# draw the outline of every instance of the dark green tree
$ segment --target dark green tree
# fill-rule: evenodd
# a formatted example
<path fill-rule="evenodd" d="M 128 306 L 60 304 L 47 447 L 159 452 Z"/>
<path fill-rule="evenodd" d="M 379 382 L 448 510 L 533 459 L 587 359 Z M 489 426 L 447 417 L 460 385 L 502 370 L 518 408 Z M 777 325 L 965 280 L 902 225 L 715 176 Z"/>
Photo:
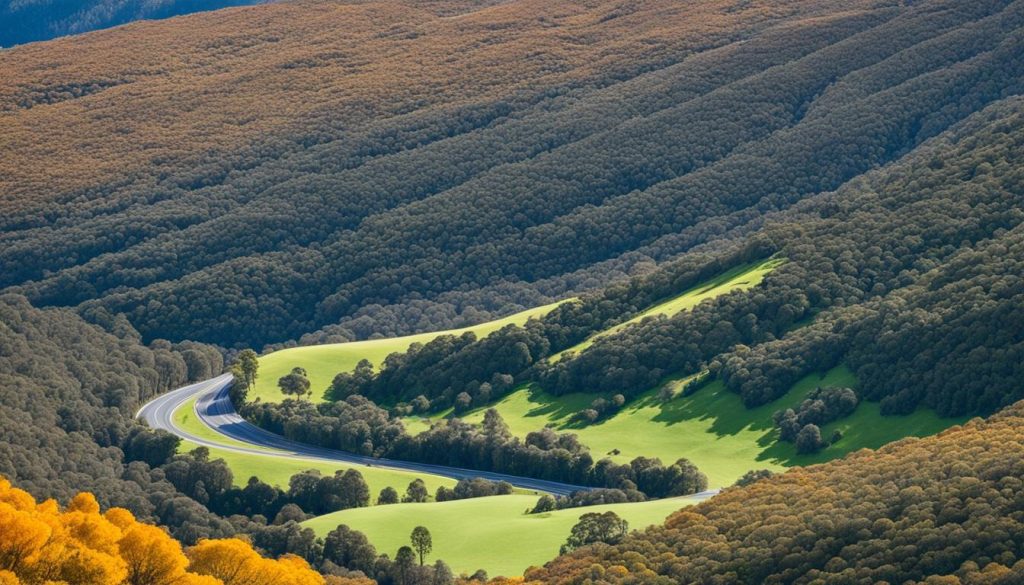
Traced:
<path fill-rule="evenodd" d="M 604 513 L 589 513 L 583 514 L 577 524 L 573 526 L 571 533 L 566 542 L 560 549 L 561 554 L 565 554 L 583 546 L 598 542 L 610 544 L 617 544 L 628 534 L 628 523 L 613 512 L 609 511 Z"/>
<path fill-rule="evenodd" d="M 812 424 L 808 424 L 801 429 L 796 438 L 795 444 L 797 452 L 801 454 L 807 454 L 814 453 L 820 450 L 824 445 L 819 426 Z"/>
<path fill-rule="evenodd" d="M 242 380 L 246 386 L 247 390 L 251 390 L 255 384 L 258 377 L 258 367 L 259 369 L 258 357 L 255 351 L 251 349 L 245 349 L 240 352 L 238 356 L 237 363 L 242 374 Z"/>
<path fill-rule="evenodd" d="M 377 501 L 378 505 L 394 504 L 399 502 L 399 497 L 397 492 L 392 486 L 387 486 L 380 491 Z"/>
<path fill-rule="evenodd" d="M 428 492 L 424 482 L 421 479 L 417 478 L 410 483 L 402 500 L 404 503 L 422 503 L 427 501 L 428 496 Z"/>
<path fill-rule="evenodd" d="M 397 552 L 394 564 L 396 580 L 399 585 L 407 585 L 412 581 L 411 576 L 415 569 L 416 557 L 414 551 L 408 546 L 402 546 Z"/>
<path fill-rule="evenodd" d="M 422 526 L 416 526 L 411 533 L 411 544 L 418 556 L 420 566 L 424 566 L 424 561 L 425 555 L 431 552 L 432 548 L 432 537 L 428 529 Z"/>
<path fill-rule="evenodd" d="M 278 385 L 282 393 L 289 395 L 295 395 L 301 398 L 304 395 L 310 390 L 310 383 L 305 369 L 300 367 L 294 367 L 290 373 L 282 377 L 278 381 Z"/>
<path fill-rule="evenodd" d="M 551 511 L 556 508 L 556 501 L 551 495 L 545 494 L 540 497 L 537 503 L 531 511 L 531 513 L 542 513 Z"/>

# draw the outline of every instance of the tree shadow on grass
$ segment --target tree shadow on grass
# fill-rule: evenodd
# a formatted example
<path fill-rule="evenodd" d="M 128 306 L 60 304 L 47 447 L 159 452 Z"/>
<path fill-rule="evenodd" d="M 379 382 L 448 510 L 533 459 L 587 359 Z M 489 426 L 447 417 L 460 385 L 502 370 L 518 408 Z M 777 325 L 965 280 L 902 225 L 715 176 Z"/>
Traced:
<path fill-rule="evenodd" d="M 761 407 L 754 409 L 746 409 L 738 395 L 728 391 L 720 381 L 716 380 L 690 396 L 674 398 L 660 405 L 660 412 L 651 420 L 671 425 L 687 421 L 711 421 L 707 432 L 720 436 L 735 435 L 745 430 L 760 431 L 770 431 L 773 427 L 771 415 L 775 408 L 768 409 Z"/>
<path fill-rule="evenodd" d="M 565 428 L 570 417 L 578 411 L 589 406 L 590 402 L 599 397 L 598 395 L 575 395 L 556 397 L 545 392 L 532 383 L 515 391 L 526 391 L 528 401 L 535 406 L 529 409 L 524 416 L 528 418 L 537 418 L 544 419 L 544 423 L 553 422 L 560 427 Z"/>

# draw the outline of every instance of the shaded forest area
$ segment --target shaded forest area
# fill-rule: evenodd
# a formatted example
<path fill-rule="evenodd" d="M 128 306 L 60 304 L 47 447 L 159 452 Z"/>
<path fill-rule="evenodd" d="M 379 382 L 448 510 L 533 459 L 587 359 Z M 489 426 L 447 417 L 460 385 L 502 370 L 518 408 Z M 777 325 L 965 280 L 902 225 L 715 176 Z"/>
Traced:
<path fill-rule="evenodd" d="M 214 45 L 172 34 L 185 23 L 169 21 L 140 41 L 133 26 L 64 43 L 78 55 L 107 54 L 111 57 L 60 62 L 41 75 L 30 64 L 46 57 L 45 47 L 25 47 L 0 55 L 2 124 L 19 148 L 4 161 L 2 280 L 40 305 L 97 306 L 125 314 L 146 340 L 195 338 L 224 345 L 336 340 L 453 326 L 607 284 L 737 229 L 754 230 L 760 216 L 827 190 L 901 156 L 985 105 L 1021 90 L 1020 2 L 787 2 L 678 4 L 665 2 L 568 4 L 533 1 L 485 8 L 453 20 L 400 4 L 325 5 L 299 2 L 203 16 L 207 35 L 221 35 Z M 79 113 L 115 103 L 117 115 L 96 120 Z M 103 135 L 85 164 L 73 146 Z M 137 66 L 123 71 L 113 62 L 129 49 Z M 67 145 L 58 165 L 45 143 Z M 171 53 L 195 55 L 187 65 L 167 60 Z M 231 83 L 212 74 L 225 67 L 237 72 Z M 340 39 L 328 25 L 346 21 L 346 36 Z M 140 92 L 146 96 L 129 108 L 122 97 Z M 242 38 L 222 33 L 225 27 L 253 32 Z M 92 88 L 63 92 L 63 85 Z M 383 57 L 393 47 L 403 57 Z"/>

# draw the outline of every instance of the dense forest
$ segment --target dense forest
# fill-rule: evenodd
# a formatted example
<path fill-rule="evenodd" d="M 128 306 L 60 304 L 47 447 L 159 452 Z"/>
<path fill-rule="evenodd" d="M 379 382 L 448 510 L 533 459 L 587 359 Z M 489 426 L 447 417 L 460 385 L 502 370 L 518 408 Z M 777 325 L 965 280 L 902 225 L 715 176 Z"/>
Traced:
<path fill-rule="evenodd" d="M 175 437 L 171 446 L 154 441 L 147 448 L 137 434 L 145 429 L 131 419 L 141 404 L 158 393 L 221 371 L 223 364 L 220 352 L 201 344 L 156 342 L 147 347 L 141 344 L 137 333 L 123 318 L 97 312 L 91 324 L 67 309 L 35 309 L 23 298 L 7 294 L 0 299 L 0 346 L 3 350 L 0 375 L 0 473 L 37 497 L 54 498 L 65 504 L 78 491 L 93 491 L 104 507 L 115 506 L 129 509 L 136 517 L 168 526 L 176 537 L 193 544 L 198 538 L 229 536 L 234 530 L 229 523 L 177 489 L 164 475 L 153 468 L 163 464 L 178 445 Z"/>
<path fill-rule="evenodd" d="M 166 21 L 161 27 L 130 27 L 53 43 L 81 57 L 59 61 L 42 74 L 31 63 L 46 58 L 47 47 L 22 47 L 0 54 L 2 129 L 20 147 L 3 160 L 2 286 L 14 286 L 35 304 L 98 307 L 124 314 L 145 338 L 198 339 L 224 345 L 281 343 L 326 327 L 306 341 L 398 333 L 458 324 L 605 284 L 717 238 L 732 229 L 751 229 L 765 212 L 785 208 L 898 158 L 993 101 L 1021 90 L 1019 2 L 785 2 L 676 4 L 650 0 L 623 11 L 616 1 L 583 5 L 533 0 L 472 11 L 455 20 L 404 4 L 298 2 L 204 15 L 205 35 L 175 33 L 193 22 Z M 96 119 L 78 116 L 79 109 L 112 105 L 118 115 Z M 337 21 L 347 22 L 343 44 L 329 32 Z M 76 148 L 90 136 L 105 137 L 99 148 Z M 196 54 L 188 64 L 168 60 L 175 54 Z M 53 165 L 48 144 L 64 145 Z M 414 59 L 387 57 L 389 46 Z M 127 107 L 122 95 L 145 93 Z M 202 45 L 204 36 L 219 36 L 215 46 Z M 238 38 L 223 29 L 254 31 Z M 285 116 L 276 100 L 293 104 Z"/>
<path fill-rule="evenodd" d="M 35 309 L 23 297 L 4 295 L 0 305 L 0 474 L 33 495 L 70 506 L 68 512 L 93 514 L 88 526 L 112 542 L 101 542 L 76 531 L 83 519 L 65 514 L 52 522 L 32 514 L 58 514 L 54 504 L 28 505 L 26 496 L 2 480 L 0 492 L 0 583 L 7 585 L 3 571 L 13 571 L 25 585 L 65 579 L 70 583 L 122 583 L 113 576 L 84 581 L 71 575 L 84 566 L 51 564 L 55 556 L 82 545 L 85 566 L 120 576 L 127 558 L 129 568 L 144 561 L 131 556 L 148 551 L 168 556 L 168 562 L 155 563 L 181 574 L 187 564 L 180 547 L 188 546 L 189 567 L 209 567 L 200 573 L 219 577 L 228 585 L 255 582 L 225 573 L 228 565 L 245 565 L 249 574 L 266 573 L 270 583 L 280 583 L 277 565 L 260 559 L 256 552 L 285 559 L 281 563 L 300 579 L 299 567 L 309 565 L 336 580 L 329 583 L 366 583 L 365 574 L 384 585 L 410 583 L 399 578 L 407 570 L 440 585 L 449 585 L 454 577 L 442 560 L 423 571 L 396 564 L 397 560 L 374 553 L 371 566 L 346 565 L 341 554 L 298 523 L 311 516 L 370 504 L 371 494 L 359 471 L 352 469 L 328 477 L 312 471 L 295 474 L 283 490 L 251 477 L 239 488 L 225 461 L 211 458 L 204 447 L 180 454 L 178 437 L 144 427 L 132 417 L 141 404 L 159 392 L 221 372 L 223 355 L 211 346 L 186 342 L 176 344 L 160 341 L 142 346 L 138 333 L 123 319 L 96 311 L 89 323 L 68 309 Z M 505 488 L 476 480 L 459 485 L 446 499 L 477 497 Z M 44 534 L 41 528 L 28 531 L 26 523 L 52 527 L 57 522 L 70 522 L 68 537 L 79 541 L 63 543 L 61 533 Z M 175 583 L 180 581 L 149 581 L 143 576 L 129 583 Z M 26 540 L 8 541 L 6 535 L 24 532 Z M 163 525 L 169 534 L 133 521 Z M 310 581 L 295 582 L 323 583 L 320 573 L 311 573 Z M 4 509 L 7 504 L 27 510 L 24 515 Z M 220 581 L 182 581 L 199 585 L 212 585 Z M 128 525 L 142 527 L 122 536 Z M 136 554 L 131 547 L 148 547 Z M 39 566 L 18 565 L 22 560 Z"/>
<path fill-rule="evenodd" d="M 377 374 L 363 364 L 353 372 L 339 372 L 327 395 L 338 400 L 357 393 L 385 404 L 408 403 L 414 411 L 479 406 L 502 396 L 519 382 L 533 381 L 552 393 L 589 392 L 628 399 L 657 386 L 668 375 L 692 375 L 708 369 L 752 407 L 772 402 L 805 375 L 847 363 L 861 382 L 861 398 L 882 402 L 882 414 L 905 414 L 924 404 L 942 415 L 987 414 L 1024 397 L 1017 381 L 1022 377 L 1022 265 L 1024 254 L 1020 194 L 1024 189 L 1018 162 L 1024 156 L 1022 99 L 1008 97 L 953 128 L 895 164 L 867 174 L 839 190 L 808 199 L 795 208 L 769 216 L 756 234 L 740 239 L 718 254 L 690 254 L 651 273 L 585 296 L 521 327 L 511 325 L 485 338 L 444 336 L 387 358 Z M 678 293 L 727 268 L 772 254 L 784 259 L 755 290 L 724 295 L 669 318 L 657 316 L 600 337 L 584 351 L 546 359 L 613 323 L 620 322 L 657 301 Z"/>

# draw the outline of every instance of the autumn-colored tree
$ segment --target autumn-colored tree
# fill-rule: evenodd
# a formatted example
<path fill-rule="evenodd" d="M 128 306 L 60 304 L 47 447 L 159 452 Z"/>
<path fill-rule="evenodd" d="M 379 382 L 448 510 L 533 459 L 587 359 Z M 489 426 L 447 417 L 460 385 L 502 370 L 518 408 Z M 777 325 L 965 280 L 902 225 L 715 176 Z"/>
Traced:
<path fill-rule="evenodd" d="M 187 555 L 191 561 L 190 570 L 197 573 L 214 577 L 225 585 L 324 585 L 323 577 L 311 569 L 305 560 L 288 554 L 277 561 L 263 558 L 245 541 L 236 538 L 219 540 L 204 540 L 187 550 Z"/>
<path fill-rule="evenodd" d="M 324 579 L 301 558 L 289 555 L 277 560 L 263 558 L 246 542 L 238 539 L 204 540 L 184 553 L 180 544 L 161 528 L 138 522 L 128 510 L 113 508 L 102 514 L 94 495 L 87 493 L 77 494 L 63 512 L 53 499 L 38 503 L 25 491 L 12 487 L 7 480 L 0 478 L 0 585 L 34 585 L 48 583 L 70 583 L 87 585 L 324 585 Z"/>

